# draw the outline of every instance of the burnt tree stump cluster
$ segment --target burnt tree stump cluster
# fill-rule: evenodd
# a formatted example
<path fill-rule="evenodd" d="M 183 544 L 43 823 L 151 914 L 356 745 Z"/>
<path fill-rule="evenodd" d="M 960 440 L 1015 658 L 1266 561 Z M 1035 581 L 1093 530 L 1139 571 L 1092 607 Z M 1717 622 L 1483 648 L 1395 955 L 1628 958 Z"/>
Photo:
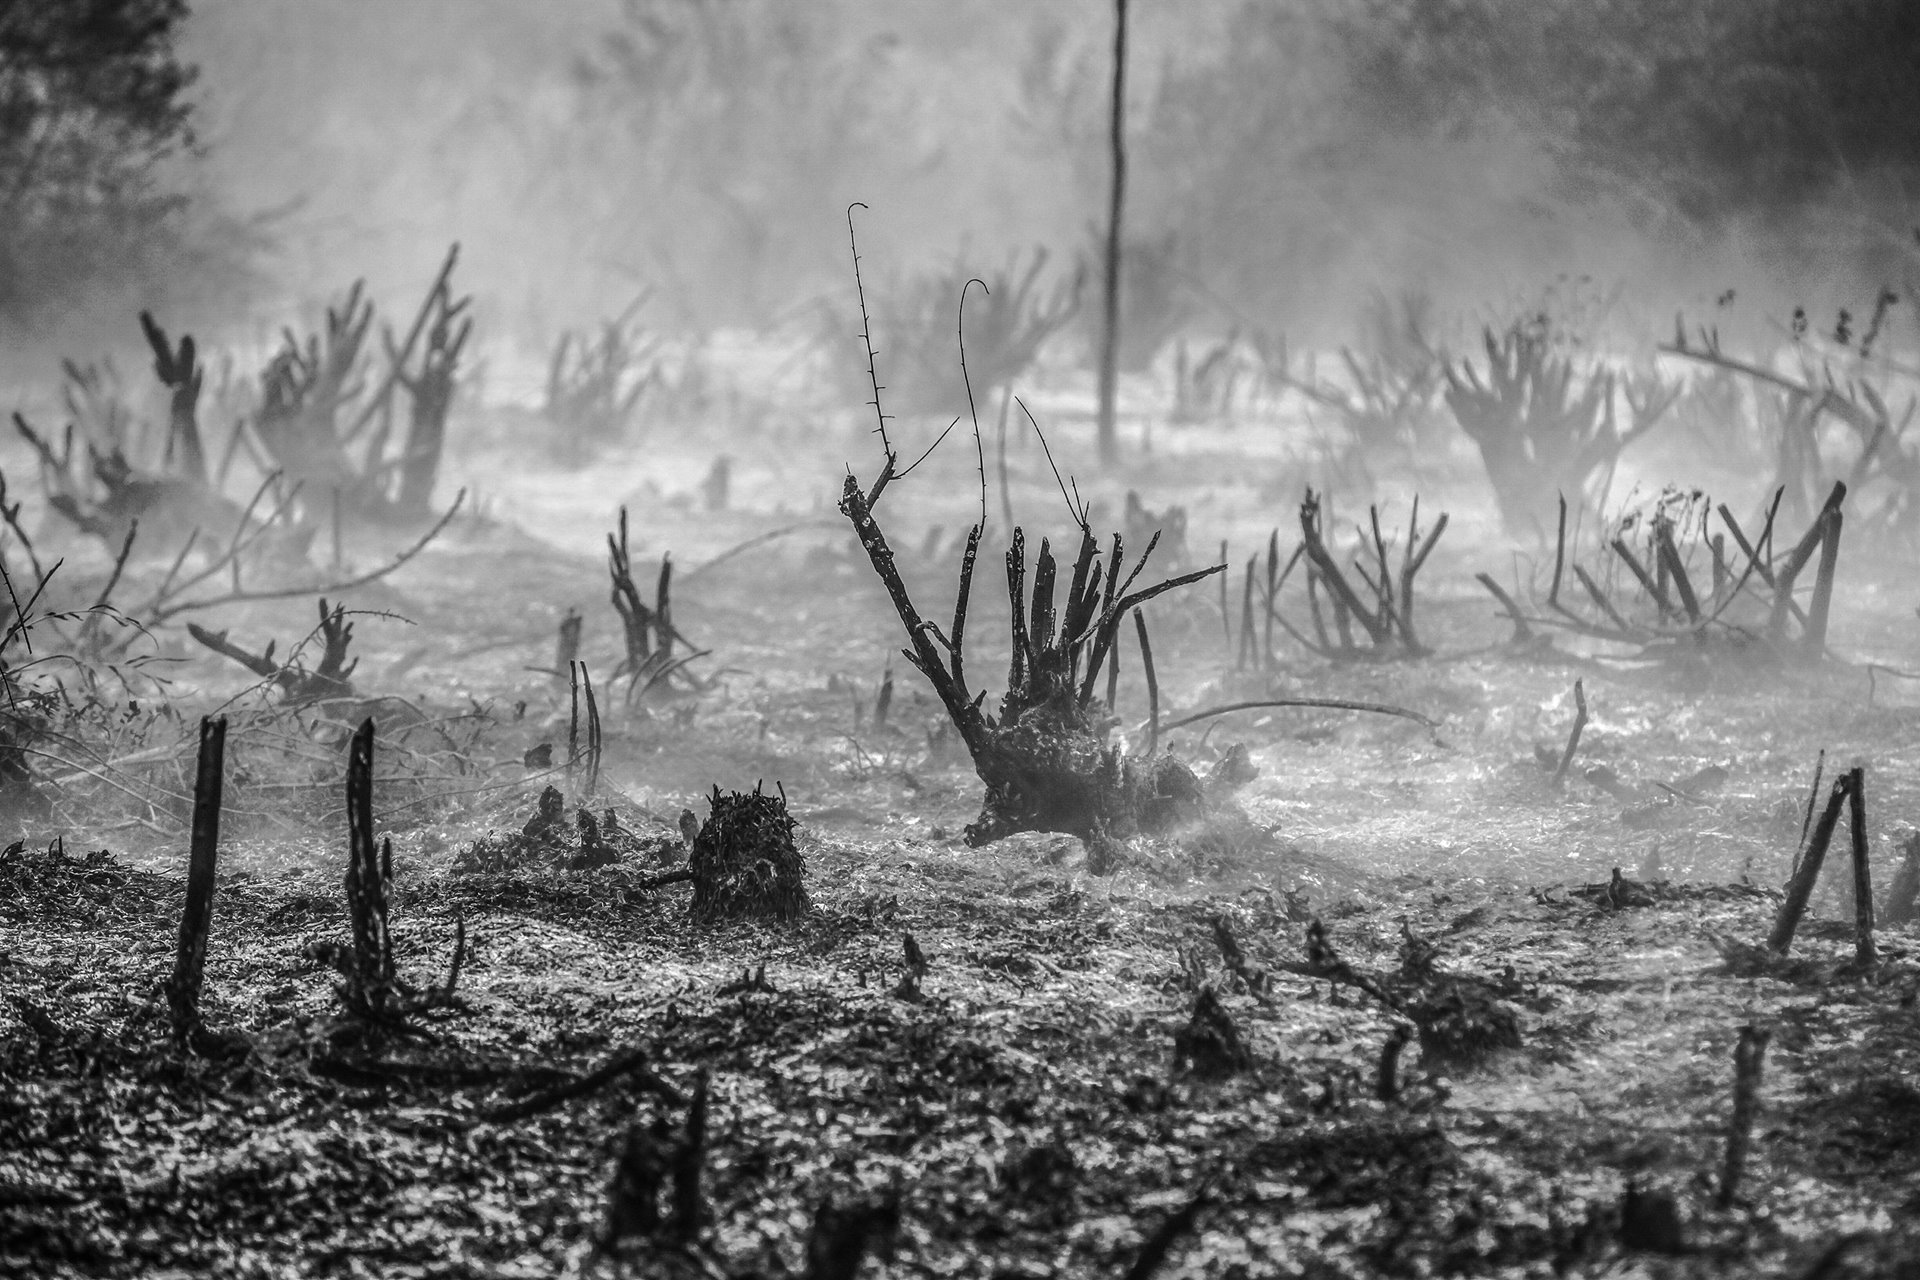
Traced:
<path fill-rule="evenodd" d="M 922 617 L 906 588 L 872 508 L 893 473 L 891 458 L 870 494 L 849 474 L 839 508 L 848 517 L 908 634 L 907 660 L 930 681 L 986 787 L 982 812 L 964 831 L 967 844 L 978 847 L 1022 831 L 1061 832 L 1083 839 L 1095 870 L 1111 867 L 1118 842 L 1138 833 L 1164 832 L 1205 812 L 1207 786 L 1187 765 L 1166 755 L 1133 756 L 1107 740 L 1107 705 L 1094 699 L 1102 668 L 1113 659 L 1121 625 L 1128 615 L 1159 595 L 1224 570 L 1219 564 L 1133 590 L 1155 544 L 1154 540 L 1124 575 L 1124 539 L 1115 534 L 1108 564 L 1100 564 L 1098 542 L 1083 518 L 1063 610 L 1056 600 L 1060 565 L 1043 539 L 1028 590 L 1025 534 L 1015 527 L 1006 560 L 1013 646 L 1007 686 L 996 717 L 984 709 L 986 695 L 969 689 L 963 655 L 967 610 L 983 529 L 971 529 L 962 561 L 951 632 Z"/>
<path fill-rule="evenodd" d="M 253 654 L 228 639 L 228 631 L 215 632 L 196 623 L 188 623 L 189 633 L 204 646 L 240 664 L 255 675 L 279 688 L 287 702 L 294 703 L 353 696 L 351 678 L 359 660 L 348 658 L 353 629 L 344 604 L 330 604 L 323 596 L 318 603 L 318 625 L 309 638 L 318 637 L 322 642 L 322 653 L 318 664 L 309 670 L 297 655 L 304 644 L 296 646 L 287 661 L 275 661 L 276 642 L 270 639 L 262 653 Z"/>

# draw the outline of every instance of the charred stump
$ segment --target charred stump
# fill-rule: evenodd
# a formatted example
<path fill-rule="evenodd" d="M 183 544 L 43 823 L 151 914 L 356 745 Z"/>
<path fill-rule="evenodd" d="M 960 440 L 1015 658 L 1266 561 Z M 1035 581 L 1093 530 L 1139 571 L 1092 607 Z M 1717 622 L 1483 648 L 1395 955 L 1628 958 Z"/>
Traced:
<path fill-rule="evenodd" d="M 1218 1079 L 1251 1070 L 1254 1059 L 1234 1022 L 1209 985 L 1201 989 L 1187 1023 L 1175 1035 L 1175 1070 L 1202 1078 Z"/>
<path fill-rule="evenodd" d="M 734 918 L 746 916 L 792 919 L 804 915 L 811 906 L 805 882 L 805 862 L 793 840 L 794 821 L 789 814 L 784 794 L 766 796 L 758 786 L 753 793 L 723 792 L 716 786 L 710 799 L 711 813 L 692 842 L 689 869 L 694 886 L 690 910 L 697 916 Z"/>
<path fill-rule="evenodd" d="M 274 659 L 275 641 L 269 641 L 262 653 L 254 654 L 229 640 L 227 631 L 214 632 L 196 623 L 188 623 L 188 632 L 204 646 L 232 660 L 280 689 L 287 702 L 294 703 L 353 696 L 351 678 L 359 660 L 348 658 L 354 628 L 344 604 L 330 604 L 323 596 L 318 602 L 318 625 L 308 638 L 318 637 L 323 642 L 320 662 L 311 671 L 297 657 L 300 646 L 295 646 L 294 657 L 285 663 Z"/>
<path fill-rule="evenodd" d="M 1889 886 L 1882 921 L 1886 925 L 1895 925 L 1907 923 L 1916 917 L 1916 900 L 1920 898 L 1920 832 L 1908 832 L 1902 840 L 1902 861 Z"/>
<path fill-rule="evenodd" d="M 900 1205 L 896 1194 L 873 1201 L 838 1206 L 829 1198 L 817 1207 L 806 1246 L 807 1270 L 803 1280 L 856 1280 L 869 1253 L 891 1262 L 900 1225 Z"/>
<path fill-rule="evenodd" d="M 601 1254 L 614 1254 L 631 1242 L 647 1240 L 684 1246 L 694 1243 L 710 1214 L 702 1188 L 707 1143 L 708 1079 L 704 1071 L 696 1082 L 686 1118 L 678 1133 L 665 1115 L 656 1115 L 649 1124 L 633 1123 L 627 1131 L 608 1191 L 606 1213 L 598 1245 Z M 664 1190 L 667 1210 L 661 1211 Z"/>
<path fill-rule="evenodd" d="M 453 951 L 445 983 L 418 987 L 400 975 L 395 964 L 389 922 L 392 875 L 392 840 L 375 841 L 372 808 L 375 721 L 364 720 L 350 741 L 346 782 L 350 861 L 343 881 L 352 925 L 352 943 L 336 961 L 343 978 L 335 990 L 356 1026 L 351 1028 L 373 1040 L 383 1031 L 409 1032 L 414 1016 L 436 1010 L 464 1011 L 465 1007 L 455 994 L 466 951 L 465 923 L 457 918 Z"/>
<path fill-rule="evenodd" d="M 175 1042 L 198 1053 L 215 1055 L 227 1046 L 221 1038 L 209 1034 L 201 1019 L 200 1004 L 213 907 L 227 722 L 225 717 L 201 721 L 186 897 L 180 924 L 174 972 L 166 987 Z"/>
<path fill-rule="evenodd" d="M 353 943 L 343 998 L 351 1013 L 373 1022 L 383 1018 L 394 992 L 395 972 L 388 923 L 388 904 L 392 875 L 390 839 L 375 844 L 372 810 L 374 721 L 370 718 L 364 721 L 350 742 L 346 784 L 349 837 L 349 863 L 345 878 L 345 891 L 352 921 Z"/>
<path fill-rule="evenodd" d="M 700 689 L 700 683 L 685 667 L 708 652 L 696 649 L 674 625 L 671 610 L 672 565 L 669 555 L 662 558 L 652 606 L 646 603 L 634 579 L 628 532 L 628 514 L 624 505 L 620 510 L 617 533 L 608 533 L 610 600 L 622 623 L 626 656 L 615 669 L 612 679 L 628 678 L 628 703 L 678 674 L 689 688 Z M 676 655 L 676 642 L 687 651 Z"/>
<path fill-rule="evenodd" d="M 204 370 L 197 360 L 195 341 L 190 335 L 182 334 L 177 347 L 170 343 L 166 333 L 154 320 L 149 312 L 141 311 L 139 318 L 143 332 L 153 353 L 155 375 L 170 391 L 168 451 L 170 458 L 177 448 L 179 470 L 186 479 L 205 485 L 209 477 L 206 458 L 197 423 L 197 404 L 203 383 Z"/>
<path fill-rule="evenodd" d="M 447 420 L 456 390 L 459 360 L 472 330 L 472 316 L 462 316 L 473 300 L 470 296 L 454 301 L 448 279 L 458 249 L 455 245 L 404 348 L 395 347 L 389 334 L 385 341 L 394 381 L 406 390 L 410 398 L 409 431 L 397 461 L 398 479 L 394 505 L 403 516 L 431 516 L 430 502 L 444 450 Z M 424 323 L 426 342 L 417 373 L 406 372 L 407 353 Z"/>
<path fill-rule="evenodd" d="M 1062 832 L 1086 841 L 1094 869 L 1110 867 L 1116 843 L 1138 833 L 1156 833 L 1203 814 L 1206 787 L 1188 766 L 1166 755 L 1130 755 L 1107 739 L 1107 706 L 1093 697 L 1102 668 L 1114 658 L 1119 629 L 1129 614 L 1158 595 L 1224 570 L 1223 564 L 1191 572 L 1136 591 L 1131 589 L 1155 547 L 1154 539 L 1123 578 L 1124 540 L 1115 535 L 1108 564 L 1099 563 L 1099 544 L 1083 520 L 1063 609 L 1057 595 L 1060 568 L 1047 541 L 1041 543 L 1028 590 L 1025 533 L 1016 527 L 1005 561 L 1012 612 L 1012 655 L 1007 685 L 996 716 L 984 710 L 986 695 L 968 687 L 963 654 L 966 617 L 983 528 L 974 526 L 965 545 L 951 632 L 922 617 L 904 584 L 872 506 L 892 474 L 892 460 L 870 495 L 849 474 L 839 506 L 851 523 L 908 634 L 907 659 L 933 686 L 985 786 L 982 812 L 965 830 L 967 844 L 977 847 L 1021 831 Z"/>

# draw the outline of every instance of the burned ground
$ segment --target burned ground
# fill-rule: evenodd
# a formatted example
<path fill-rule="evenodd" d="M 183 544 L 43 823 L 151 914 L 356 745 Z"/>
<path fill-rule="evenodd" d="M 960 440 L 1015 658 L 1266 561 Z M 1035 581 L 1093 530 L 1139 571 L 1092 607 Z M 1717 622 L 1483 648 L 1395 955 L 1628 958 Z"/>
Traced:
<path fill-rule="evenodd" d="M 1236 673 L 1213 588 L 1151 606 L 1166 712 L 1303 693 L 1415 707 L 1440 727 L 1320 710 L 1247 711 L 1169 733 L 1168 749 L 1202 769 L 1241 744 L 1259 772 L 1238 794 L 1242 826 L 1134 839 L 1111 874 L 1091 875 L 1080 839 L 1035 832 L 967 848 L 980 786 L 935 697 L 901 664 L 884 717 L 875 702 L 899 626 L 857 550 L 830 517 L 716 516 L 663 506 L 636 524 L 640 545 L 677 553 L 676 626 L 711 648 L 700 691 L 658 690 L 632 707 L 603 679 L 601 790 L 566 769 L 569 691 L 546 669 L 563 610 L 589 611 L 583 661 L 610 670 L 618 633 L 578 520 L 462 521 L 398 573 L 346 602 L 406 616 L 358 622 L 356 697 L 290 705 L 201 652 L 166 666 L 166 694 L 119 704 L 44 753 L 53 812 L 0 860 L 5 1114 L 0 1120 L 0 1256 L 30 1272 L 548 1275 L 596 1266 L 613 1171 L 635 1128 L 680 1120 L 700 1078 L 710 1088 L 698 1244 L 629 1243 L 630 1265 L 657 1274 L 803 1274 L 820 1206 L 899 1206 L 891 1275 L 1119 1275 L 1164 1246 L 1164 1274 L 1808 1274 L 1887 1274 L 1914 1259 L 1911 1133 L 1920 1123 L 1912 924 L 1881 929 L 1877 965 L 1852 973 L 1848 895 L 1830 870 L 1793 951 L 1802 968 L 1739 977 L 1724 948 L 1765 939 L 1802 829 L 1815 755 L 1868 762 L 1868 827 L 1883 889 L 1914 794 L 1910 706 L 1857 665 L 1740 664 L 1729 656 L 1604 662 L 1569 645 L 1516 647 L 1457 552 L 1423 600 L 1426 658 L 1332 663 L 1299 657 Z M 348 734 L 367 715 L 380 727 L 373 821 L 393 842 L 392 934 L 398 971 L 437 982 L 461 930 L 460 1001 L 373 1045 L 345 1033 L 336 959 L 351 942 L 341 784 Z M 788 800 L 812 905 L 793 921 L 713 919 L 672 879 L 712 790 L 761 785 Z M 192 715 L 223 708 L 229 722 L 227 815 L 202 1008 L 208 1025 L 245 1037 L 245 1056 L 208 1059 L 173 1047 L 164 991 L 182 905 Z M 549 784 L 565 792 L 562 853 L 583 805 L 619 855 L 603 865 L 465 856 L 519 836 Z M 1750 1156 L 1730 1206 L 1718 1205 L 1740 1026 L 1770 1027 Z M 1466 983 L 1518 1033 L 1454 1059 L 1411 1029 L 1446 983 Z M 1834 631 L 1897 663 L 1899 583 L 1874 583 L 1862 557 L 1836 604 Z M 1225 1011 L 1247 1059 L 1217 1075 L 1177 1065 L 1176 1043 L 1204 1002 Z M 959 461 L 889 498 L 915 529 L 966 518 Z M 915 591 L 942 608 L 958 548 L 902 557 Z M 233 633 L 288 634 L 313 624 L 294 604 L 236 611 Z M 1006 653 L 1006 603 L 980 591 L 977 666 Z M 1592 707 L 1575 768 L 1554 783 L 1577 676 Z M 1130 737 L 1145 700 L 1131 648 L 1119 696 Z M 796 523 L 803 527 L 702 571 L 729 546 Z M 1675 1231 L 1646 1228 L 1648 1202 L 1676 1210 Z M 1021 503 L 1042 507 L 1040 461 Z"/>

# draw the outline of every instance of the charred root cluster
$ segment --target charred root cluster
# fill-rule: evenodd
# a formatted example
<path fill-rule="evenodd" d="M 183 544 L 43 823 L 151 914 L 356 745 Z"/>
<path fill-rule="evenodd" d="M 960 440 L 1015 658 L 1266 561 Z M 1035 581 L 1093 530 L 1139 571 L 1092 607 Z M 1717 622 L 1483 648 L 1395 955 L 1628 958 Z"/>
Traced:
<path fill-rule="evenodd" d="M 686 686 L 697 691 L 701 684 L 686 668 L 707 653 L 694 647 L 674 626 L 671 609 L 672 561 L 663 555 L 651 604 L 646 601 L 634 578 L 630 547 L 627 509 L 621 507 L 617 532 L 607 535 L 612 604 L 622 624 L 625 655 L 613 674 L 616 682 L 624 677 L 628 682 L 628 703 L 677 677 Z M 561 644 L 563 651 L 568 643 L 563 629 Z M 576 627 L 573 642 L 577 648 L 578 634 Z"/>
<path fill-rule="evenodd" d="M 386 368 L 368 393 L 371 359 L 366 348 L 376 312 L 357 281 L 338 307 L 328 307 L 322 331 L 300 338 L 290 330 L 262 376 L 261 402 L 241 439 L 252 449 L 256 465 L 301 488 L 314 512 L 338 505 L 351 514 L 386 520 L 413 520 L 431 515 L 429 501 L 439 465 L 461 357 L 471 332 L 470 298 L 455 298 L 449 281 L 459 253 L 453 245 L 404 338 L 396 342 L 391 330 L 381 330 Z M 405 425 L 399 423 L 395 392 L 405 390 L 411 402 Z"/>
<path fill-rule="evenodd" d="M 1235 670 L 1273 671 L 1278 661 L 1273 640 L 1276 627 L 1308 651 L 1334 661 L 1415 657 L 1429 653 L 1415 627 L 1416 580 L 1450 521 L 1444 512 L 1430 528 L 1422 528 L 1416 497 L 1397 565 L 1392 562 L 1397 538 L 1383 530 L 1379 505 L 1370 506 L 1367 525 L 1356 525 L 1354 551 L 1343 565 L 1326 532 L 1331 508 L 1321 495 L 1308 488 L 1300 508 L 1301 541 L 1283 562 L 1279 530 L 1271 534 L 1264 556 L 1250 556 L 1245 565 L 1236 630 L 1226 580 L 1222 580 L 1220 606 Z M 1282 592 L 1298 567 L 1305 566 L 1305 618 L 1289 618 L 1282 606 Z"/>
<path fill-rule="evenodd" d="M 1133 586 L 1155 546 L 1152 540 L 1130 570 L 1125 569 L 1123 539 L 1115 535 L 1108 563 L 1101 565 L 1097 540 L 1083 520 L 1062 608 L 1057 596 L 1061 566 L 1043 539 L 1028 590 L 1025 533 L 1016 527 L 1006 557 L 1007 587 L 1012 609 L 1012 655 L 1007 684 L 996 715 L 985 710 L 986 693 L 971 690 L 963 658 L 967 611 L 983 530 L 976 524 L 966 542 L 951 630 L 923 618 L 908 593 L 872 507 L 892 475 L 892 459 L 870 494 L 849 474 L 840 502 L 908 633 L 907 660 L 930 681 L 986 788 L 981 815 L 964 833 L 975 847 L 1024 830 L 1074 834 L 1086 842 L 1095 868 L 1110 864 L 1117 842 L 1138 833 L 1163 831 L 1203 813 L 1209 788 L 1187 765 L 1164 755 L 1131 756 L 1108 740 L 1115 659 L 1122 623 L 1142 605 L 1168 591 L 1222 571 L 1217 564 L 1137 590 Z M 1098 698 L 1103 671 L 1107 676 L 1107 698 Z"/>
<path fill-rule="evenodd" d="M 37 432 L 22 415 L 14 414 L 15 427 L 37 455 L 49 505 L 80 531 L 116 548 L 127 541 L 134 524 L 144 522 L 151 537 L 161 536 L 174 544 L 187 533 L 186 522 L 233 523 L 239 511 L 217 495 L 197 417 L 205 373 L 192 335 L 181 335 L 176 344 L 147 311 L 138 318 L 153 356 L 154 375 L 169 392 L 169 419 L 157 445 L 140 427 L 98 370 L 66 362 L 68 425 L 56 441 Z"/>
<path fill-rule="evenodd" d="M 1666 494 L 1647 511 L 1626 518 L 1593 554 L 1583 557 L 1570 549 L 1567 500 L 1560 500 L 1553 572 L 1543 609 L 1527 610 L 1488 573 L 1477 576 L 1513 625 L 1515 641 L 1529 642 L 1538 630 L 1557 629 L 1601 640 L 1645 647 L 1681 643 L 1690 648 L 1719 642 L 1785 659 L 1818 662 L 1824 657 L 1848 488 L 1837 482 L 1803 534 L 1789 546 L 1778 547 L 1776 525 L 1784 490 L 1776 490 L 1756 534 L 1751 536 L 1724 502 L 1716 507 L 1702 494 Z M 1804 605 L 1797 595 L 1810 570 L 1814 581 Z M 1722 529 L 1713 531 L 1711 518 L 1717 515 Z"/>
<path fill-rule="evenodd" d="M 1514 323 L 1502 333 L 1484 331 L 1485 373 L 1468 361 L 1443 366 L 1446 403 L 1461 428 L 1475 442 L 1507 526 L 1518 533 L 1543 528 L 1550 509 L 1542 497 L 1557 491 L 1585 494 L 1598 478 L 1610 472 L 1626 447 L 1655 428 L 1679 397 L 1678 383 L 1625 379 L 1606 369 L 1582 373 L 1570 355 L 1558 350 L 1543 320 Z M 1617 402 L 1625 400 L 1628 418 L 1622 423 Z"/>
<path fill-rule="evenodd" d="M 359 660 L 347 658 L 354 628 L 343 605 L 331 605 L 323 596 L 318 603 L 319 622 L 309 639 L 317 636 L 323 644 L 319 660 L 310 670 L 300 656 L 305 644 L 297 645 L 285 661 L 275 659 L 276 641 L 270 640 L 262 651 L 256 655 L 229 640 L 227 630 L 215 632 L 196 623 L 187 623 L 190 634 L 206 647 L 234 661 L 279 689 L 286 702 L 294 703 L 352 696 L 351 678 Z"/>
<path fill-rule="evenodd" d="M 649 298 L 643 293 L 619 317 L 603 322 L 596 337 L 569 331 L 561 335 L 550 357 L 545 388 L 544 416 L 558 431 L 562 448 L 572 461 L 583 461 L 593 449 L 628 435 L 643 400 L 660 382 L 661 340 L 640 326 L 637 317 Z"/>
<path fill-rule="evenodd" d="M 616 810 L 609 806 L 597 812 L 583 803 L 576 803 L 569 818 L 567 800 L 558 787 L 544 787 L 533 813 L 519 829 L 483 837 L 462 851 L 452 867 L 457 874 L 501 873 L 527 868 L 585 871 L 632 861 L 668 862 L 684 854 L 679 841 L 640 835 L 621 822 Z"/>
<path fill-rule="evenodd" d="M 632 891 L 648 891 L 690 883 L 689 913 L 700 918 L 799 919 L 811 909 L 805 861 L 794 840 L 794 823 L 782 794 L 723 792 L 717 786 L 709 798 L 710 814 L 703 824 L 689 810 L 681 816 L 681 838 L 643 834 L 623 824 L 614 808 L 596 810 L 578 801 L 571 806 L 558 787 L 545 787 L 535 812 L 519 830 L 485 836 L 460 853 L 453 868 L 459 874 L 501 873 L 531 867 L 582 872 L 617 865 L 633 868 L 645 863 L 661 870 L 622 882 Z"/>
<path fill-rule="evenodd" d="M 144 447 L 129 413 L 110 396 L 98 372 L 68 364 L 70 424 L 59 435 L 43 435 L 17 414 L 14 425 L 36 452 L 50 505 L 79 530 L 115 548 L 129 542 L 135 526 L 145 531 L 144 545 L 173 553 L 202 538 L 206 547 L 253 535 L 256 524 L 281 526 L 286 550 L 298 557 L 326 517 L 353 516 L 405 521 L 429 517 L 463 350 L 472 331 L 467 298 L 455 299 L 449 281 L 458 246 L 450 252 L 404 339 L 383 330 L 385 372 L 375 376 L 368 340 L 376 313 L 357 282 L 340 305 L 328 310 L 322 330 L 302 339 L 290 331 L 259 377 L 259 401 L 236 425 L 217 461 L 210 455 L 198 417 L 206 372 L 191 334 L 173 340 L 149 313 L 139 316 L 158 380 L 169 392 L 168 422 L 159 445 Z M 265 517 L 258 516 L 260 497 L 243 509 L 222 494 L 235 460 L 242 452 L 275 494 Z M 397 419 L 397 391 L 410 399 L 404 425 Z"/>
<path fill-rule="evenodd" d="M 696 916 L 793 919 L 805 914 L 811 906 L 805 882 L 805 861 L 792 839 L 795 822 L 789 814 L 784 792 L 768 796 L 758 787 L 751 793 L 722 793 L 716 786 L 709 800 L 711 812 L 692 841 L 688 875 L 693 884 L 691 909 Z"/>

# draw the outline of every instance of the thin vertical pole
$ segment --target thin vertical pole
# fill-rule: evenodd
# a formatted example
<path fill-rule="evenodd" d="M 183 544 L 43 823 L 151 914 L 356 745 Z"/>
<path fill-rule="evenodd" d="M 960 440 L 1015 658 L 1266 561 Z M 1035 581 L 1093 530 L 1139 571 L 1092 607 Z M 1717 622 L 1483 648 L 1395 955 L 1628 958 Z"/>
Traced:
<path fill-rule="evenodd" d="M 1111 179 L 1104 272 L 1103 325 L 1098 381 L 1098 451 L 1102 466 L 1112 466 L 1118 459 L 1116 412 L 1117 367 L 1120 336 L 1119 293 L 1121 278 L 1121 247 L 1126 168 L 1124 131 L 1127 18 L 1127 0 L 1115 0 L 1115 33 L 1110 120 Z"/>

